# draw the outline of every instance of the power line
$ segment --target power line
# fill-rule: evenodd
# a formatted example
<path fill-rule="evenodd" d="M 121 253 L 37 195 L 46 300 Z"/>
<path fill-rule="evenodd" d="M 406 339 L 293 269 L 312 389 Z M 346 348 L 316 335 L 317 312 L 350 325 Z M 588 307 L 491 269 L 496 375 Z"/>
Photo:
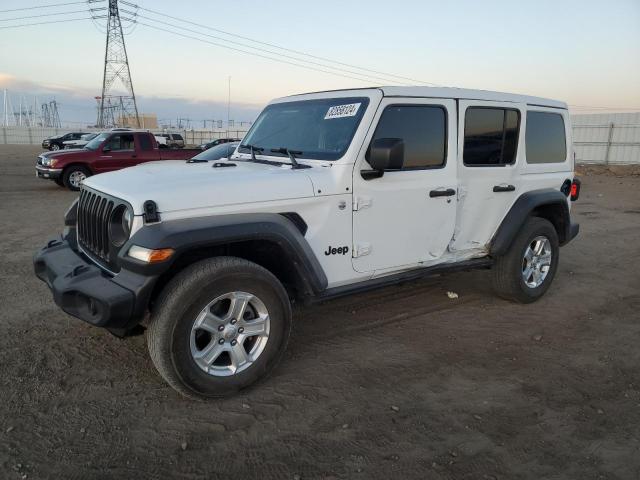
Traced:
<path fill-rule="evenodd" d="M 0 29 L 5 29 L 16 28 L 47 24 L 61 23 L 77 21 L 86 20 L 91 20 L 92 17 L 82 17 L 84 18 L 66 19 L 62 20 L 50 21 L 31 23 L 15 25 L 7 26 L 1 26 Z M 99 17 L 93 17 L 96 18 L 107 18 L 104 16 Z"/>
<path fill-rule="evenodd" d="M 81 10 L 77 10 L 64 12 L 49 13 L 36 15 L 9 18 L 5 19 L 0 19 L 0 22 L 19 20 L 33 18 L 49 16 L 63 15 L 81 13 L 85 13 L 88 11 L 85 9 Z M 90 12 L 100 11 L 106 9 L 106 7 L 98 7 L 100 8 L 89 9 Z"/>
<path fill-rule="evenodd" d="M 379 71 L 366 68 L 346 63 L 296 50 L 291 49 L 274 44 L 258 40 L 248 37 L 232 33 L 219 29 L 180 18 L 157 11 L 143 7 L 125 0 L 121 0 L 121 3 L 127 5 L 138 8 L 145 11 L 181 22 L 186 23 L 206 29 L 218 32 L 229 36 L 243 39 L 255 43 L 286 51 L 300 55 L 352 68 L 377 74 L 409 81 L 413 83 L 418 83 L 436 86 L 441 86 L 434 83 Z M 299 58 L 298 61 L 305 61 Z M 248 47 L 252 49 L 257 47 Z M 329 66 L 324 67 L 333 68 Z"/>
<path fill-rule="evenodd" d="M 140 18 L 163 24 L 171 27 L 218 40 L 262 52 L 272 55 L 276 55 L 299 62 L 307 63 L 325 68 L 344 72 L 351 75 L 356 75 L 377 81 L 390 82 L 398 83 L 398 80 L 391 80 L 388 78 L 380 77 L 344 69 L 339 67 L 334 67 L 330 65 L 326 65 L 321 63 L 303 59 L 261 48 L 226 39 L 173 24 L 154 19 L 143 15 L 138 15 L 137 18 Z M 125 10 L 121 11 L 132 14 L 135 13 Z"/>
<path fill-rule="evenodd" d="M 50 4 L 45 4 L 37 6 L 20 8 L 4 10 L 0 10 L 0 13 L 12 12 L 17 11 L 30 10 L 53 7 L 62 6 L 92 3 L 96 3 L 104 0 L 86 0 L 84 1 L 80 1 L 64 3 Z"/>
<path fill-rule="evenodd" d="M 364 78 L 359 78 L 336 72 L 321 69 L 284 60 L 277 58 L 271 57 L 257 53 L 244 50 L 213 42 L 200 38 L 178 32 L 153 25 L 147 24 L 143 22 L 137 21 L 138 24 L 151 28 L 187 38 L 220 47 L 259 57 L 303 68 L 305 68 L 325 73 L 348 78 L 369 84 L 372 82 Z"/>

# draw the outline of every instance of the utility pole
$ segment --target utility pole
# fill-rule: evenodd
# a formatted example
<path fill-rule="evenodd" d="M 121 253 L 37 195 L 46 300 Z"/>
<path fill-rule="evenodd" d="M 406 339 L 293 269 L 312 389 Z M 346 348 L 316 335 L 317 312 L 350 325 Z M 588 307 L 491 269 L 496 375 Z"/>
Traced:
<path fill-rule="evenodd" d="M 231 76 L 229 76 L 228 79 L 228 95 L 227 116 L 227 137 L 229 137 L 229 133 L 230 113 L 231 91 Z"/>
<path fill-rule="evenodd" d="M 133 117 L 134 122 L 136 127 L 140 128 L 140 121 L 131 76 L 118 6 L 118 0 L 108 0 L 108 6 L 107 31 L 102 93 L 97 125 L 102 128 L 116 125 L 108 123 L 115 122 L 117 117 L 111 112 L 107 114 L 106 110 L 112 108 L 110 91 L 116 79 L 120 80 L 129 95 L 120 97 L 120 120 Z"/>
<path fill-rule="evenodd" d="M 4 126 L 7 127 L 8 125 L 8 108 L 7 93 L 7 89 L 4 89 L 3 104 L 4 110 Z"/>

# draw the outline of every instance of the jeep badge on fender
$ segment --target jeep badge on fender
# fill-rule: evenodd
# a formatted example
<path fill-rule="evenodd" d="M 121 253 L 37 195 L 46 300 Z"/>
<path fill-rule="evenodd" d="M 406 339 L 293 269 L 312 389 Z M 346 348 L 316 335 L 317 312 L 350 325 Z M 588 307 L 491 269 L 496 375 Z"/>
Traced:
<path fill-rule="evenodd" d="M 336 248 L 334 247 L 328 246 L 327 250 L 323 253 L 326 255 L 336 255 L 336 254 L 341 255 L 345 255 L 349 252 L 349 247 L 347 246 L 340 247 Z"/>
<path fill-rule="evenodd" d="M 502 297 L 525 303 L 541 299 L 558 273 L 559 249 L 578 235 L 578 225 L 571 220 L 571 201 L 578 198 L 580 184 L 574 179 L 570 117 L 564 101 L 478 90 L 420 87 L 383 87 L 314 93 L 276 99 L 266 106 L 233 154 L 227 159 L 146 163 L 121 170 L 81 178 L 79 197 L 65 214 L 65 235 L 49 241 L 34 257 L 35 274 L 51 288 L 55 302 L 67 313 L 123 337 L 145 326 L 149 354 L 159 374 L 180 393 L 191 398 L 211 398 L 232 394 L 266 376 L 284 356 L 292 324 L 291 304 L 331 298 L 449 270 L 492 269 L 494 289 Z M 145 211 L 145 204 L 154 206 L 153 222 Z"/>

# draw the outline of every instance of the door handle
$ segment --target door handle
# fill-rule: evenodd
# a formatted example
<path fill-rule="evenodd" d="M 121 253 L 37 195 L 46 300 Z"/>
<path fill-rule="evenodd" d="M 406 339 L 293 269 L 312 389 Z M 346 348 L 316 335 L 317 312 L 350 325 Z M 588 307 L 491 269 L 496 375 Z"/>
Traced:
<path fill-rule="evenodd" d="M 515 186 L 513 185 L 497 185 L 493 187 L 493 192 L 508 192 L 515 191 Z"/>
<path fill-rule="evenodd" d="M 136 158 L 138 156 L 136 154 L 132 154 L 132 158 Z"/>
<path fill-rule="evenodd" d="M 429 194 L 430 198 L 440 197 L 451 196 L 455 195 L 456 191 L 454 189 L 448 188 L 450 189 L 442 190 L 431 190 Z"/>

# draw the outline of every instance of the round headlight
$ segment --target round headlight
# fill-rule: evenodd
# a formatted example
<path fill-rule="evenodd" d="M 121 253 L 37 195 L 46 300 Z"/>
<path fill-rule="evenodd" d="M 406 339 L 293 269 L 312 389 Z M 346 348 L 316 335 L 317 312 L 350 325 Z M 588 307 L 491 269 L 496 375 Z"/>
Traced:
<path fill-rule="evenodd" d="M 133 215 L 130 209 L 123 205 L 121 205 L 112 212 L 110 223 L 110 236 L 112 244 L 117 247 L 121 247 L 129 238 L 133 221 Z"/>

